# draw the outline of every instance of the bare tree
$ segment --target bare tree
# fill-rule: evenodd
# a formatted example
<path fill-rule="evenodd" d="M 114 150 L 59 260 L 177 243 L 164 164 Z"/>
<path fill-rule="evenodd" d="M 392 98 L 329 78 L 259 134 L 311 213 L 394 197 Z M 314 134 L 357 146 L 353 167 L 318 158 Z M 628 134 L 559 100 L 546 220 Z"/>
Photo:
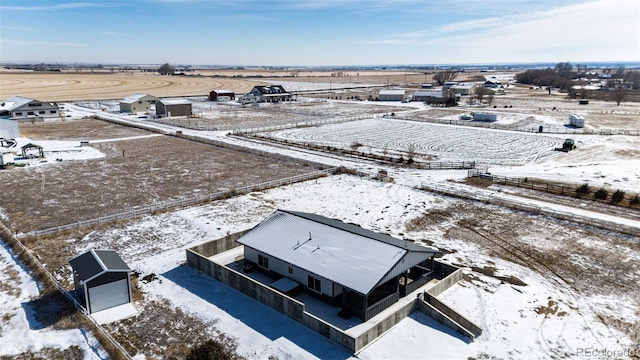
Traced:
<path fill-rule="evenodd" d="M 160 75 L 172 75 L 175 69 L 174 67 L 167 63 L 165 63 L 158 68 L 158 73 L 160 73 Z"/>
<path fill-rule="evenodd" d="M 434 76 L 433 74 L 433 79 L 437 84 L 438 85 L 444 85 L 445 82 L 453 81 L 457 75 L 457 71 L 455 70 L 443 70 L 445 71 L 437 72 Z"/>
<path fill-rule="evenodd" d="M 621 102 L 624 101 L 627 95 L 627 91 L 621 88 L 619 88 L 617 89 L 611 93 L 611 99 L 616 102 L 617 105 L 620 105 Z"/>
<path fill-rule="evenodd" d="M 490 89 L 482 87 L 476 89 L 475 96 L 476 99 L 479 104 L 482 104 L 482 101 L 487 97 L 494 94 L 494 91 Z"/>

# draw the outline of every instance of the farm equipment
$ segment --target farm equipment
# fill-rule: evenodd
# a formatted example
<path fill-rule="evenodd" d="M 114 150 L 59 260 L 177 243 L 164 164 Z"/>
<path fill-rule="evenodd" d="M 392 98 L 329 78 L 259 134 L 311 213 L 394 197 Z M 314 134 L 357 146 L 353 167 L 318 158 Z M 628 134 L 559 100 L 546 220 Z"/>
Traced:
<path fill-rule="evenodd" d="M 553 150 L 558 151 L 568 152 L 575 149 L 576 149 L 575 143 L 573 139 L 565 139 L 565 140 L 562 147 L 560 148 L 556 148 Z"/>

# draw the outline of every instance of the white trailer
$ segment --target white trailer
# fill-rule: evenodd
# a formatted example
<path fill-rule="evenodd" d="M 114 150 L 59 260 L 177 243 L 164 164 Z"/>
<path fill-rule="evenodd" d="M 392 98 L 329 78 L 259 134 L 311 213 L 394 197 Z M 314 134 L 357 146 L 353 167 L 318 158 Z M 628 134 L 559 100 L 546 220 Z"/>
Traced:
<path fill-rule="evenodd" d="M 497 120 L 497 116 L 496 114 L 480 113 L 473 113 L 473 120 L 476 121 L 495 121 Z"/>
<path fill-rule="evenodd" d="M 12 153 L 6 152 L 8 153 L 0 153 L 0 168 L 3 168 L 9 165 L 13 165 L 15 160 L 14 159 L 14 154 Z"/>
<path fill-rule="evenodd" d="M 577 128 L 583 128 L 585 124 L 585 120 L 583 116 L 575 114 L 571 114 L 569 117 L 570 125 L 571 125 Z"/>

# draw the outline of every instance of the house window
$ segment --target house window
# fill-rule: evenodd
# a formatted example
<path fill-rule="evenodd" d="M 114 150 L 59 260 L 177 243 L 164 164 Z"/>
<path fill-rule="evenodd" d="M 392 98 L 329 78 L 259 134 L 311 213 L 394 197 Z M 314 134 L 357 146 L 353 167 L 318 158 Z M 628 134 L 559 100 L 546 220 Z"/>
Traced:
<path fill-rule="evenodd" d="M 41 110 L 40 112 L 39 110 L 39 114 L 45 114 L 45 111 Z"/>
<path fill-rule="evenodd" d="M 293 274 L 293 270 L 290 266 L 288 269 L 288 273 L 291 274 Z"/>
<path fill-rule="evenodd" d="M 17 112 L 16 111 L 15 116 L 22 116 L 22 112 Z"/>
<path fill-rule="evenodd" d="M 34 112 L 30 112 L 32 111 L 28 112 L 27 111 L 27 115 L 34 115 Z"/>
<path fill-rule="evenodd" d="M 321 292 L 321 281 L 311 276 L 308 276 L 308 288 L 313 290 L 317 292 Z"/>
<path fill-rule="evenodd" d="M 55 110 L 50 110 L 51 115 L 52 114 L 56 114 L 58 112 Z"/>
<path fill-rule="evenodd" d="M 259 255 L 258 258 L 258 262 L 259 266 L 263 267 L 264 268 L 269 269 L 269 263 L 268 258 L 262 255 Z"/>

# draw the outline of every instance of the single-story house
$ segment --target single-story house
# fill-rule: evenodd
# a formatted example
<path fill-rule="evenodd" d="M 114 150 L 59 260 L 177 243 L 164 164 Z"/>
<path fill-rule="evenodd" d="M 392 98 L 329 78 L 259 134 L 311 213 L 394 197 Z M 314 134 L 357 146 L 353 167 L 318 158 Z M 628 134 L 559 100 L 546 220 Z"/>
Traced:
<path fill-rule="evenodd" d="M 0 118 L 0 138 L 9 139 L 14 139 L 20 137 L 18 122 L 10 119 Z"/>
<path fill-rule="evenodd" d="M 59 118 L 59 111 L 58 106 L 37 100 L 18 96 L 14 96 L 5 100 L 0 103 L 0 117 L 4 118 L 15 119 L 40 118 L 46 119 L 47 118 Z"/>
<path fill-rule="evenodd" d="M 235 94 L 233 91 L 229 90 L 212 90 L 209 95 L 209 99 L 212 101 L 216 101 L 221 102 L 231 101 L 235 100 Z"/>
<path fill-rule="evenodd" d="M 93 313 L 117 306 L 129 303 L 132 301 L 130 281 L 130 274 L 132 270 L 127 265 L 115 251 L 111 250 L 96 250 L 92 249 L 68 261 L 72 268 L 76 294 L 84 305 L 88 313 Z"/>
<path fill-rule="evenodd" d="M 123 99 L 120 103 L 120 111 L 123 112 L 135 113 L 142 112 L 147 112 L 151 110 L 151 105 L 155 104 L 159 100 L 157 97 L 150 95 L 137 93 Z"/>
<path fill-rule="evenodd" d="M 192 103 L 187 100 L 181 99 L 174 100 L 166 99 L 159 100 L 156 104 L 156 115 L 161 117 L 182 116 L 192 116 Z"/>
<path fill-rule="evenodd" d="M 467 96 L 476 94 L 475 93 L 476 87 L 476 83 L 459 83 L 459 84 L 451 86 L 450 89 L 457 95 Z"/>
<path fill-rule="evenodd" d="M 366 321 L 433 278 L 434 258 L 439 251 L 365 229 L 356 225 L 310 213 L 282 210 L 278 210 L 236 240 L 244 246 L 245 264 L 276 279 L 286 278 L 295 282 L 309 294 Z"/>
<path fill-rule="evenodd" d="M 386 90 L 380 90 L 378 95 L 379 95 L 380 102 L 381 101 L 401 101 L 405 98 L 406 90 L 398 89 L 390 89 Z"/>
<path fill-rule="evenodd" d="M 260 102 L 269 102 L 292 101 L 292 95 L 288 92 L 280 85 L 271 85 L 269 86 L 256 86 L 247 94 L 256 96 Z"/>

